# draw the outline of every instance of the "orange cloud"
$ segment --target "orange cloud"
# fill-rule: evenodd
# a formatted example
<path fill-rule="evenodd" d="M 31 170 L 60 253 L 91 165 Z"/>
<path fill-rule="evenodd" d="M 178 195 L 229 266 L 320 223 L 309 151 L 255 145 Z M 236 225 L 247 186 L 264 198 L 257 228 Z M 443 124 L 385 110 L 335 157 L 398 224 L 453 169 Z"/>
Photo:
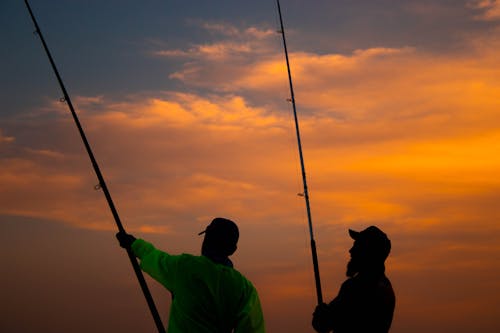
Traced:
<path fill-rule="evenodd" d="M 235 26 L 226 24 L 204 22 L 199 24 L 201 28 L 222 37 L 223 39 L 208 43 L 194 45 L 187 50 L 176 50 L 167 49 L 154 51 L 153 55 L 157 56 L 172 57 L 181 57 L 199 59 L 218 62 L 223 61 L 234 61 L 234 59 L 252 54 L 258 53 L 262 54 L 267 52 L 268 47 L 263 47 L 267 44 L 270 37 L 276 35 L 275 31 L 252 26 L 244 29 L 241 29 Z M 171 78 L 183 79 L 187 73 L 174 73 Z"/>
<path fill-rule="evenodd" d="M 482 13 L 476 16 L 476 19 L 489 21 L 496 20 L 500 19 L 500 2 L 497 0 L 475 0 L 469 2 L 469 6 L 482 11 Z"/>
<path fill-rule="evenodd" d="M 101 110 L 98 114 L 91 109 L 96 100 L 89 98 L 78 98 L 82 122 L 112 191 L 116 188 L 116 202 L 125 202 L 122 212 L 127 216 L 139 216 L 148 210 L 147 219 L 136 223 L 151 226 L 148 230 L 157 230 L 151 227 L 163 222 L 169 213 L 174 215 L 187 209 L 200 212 L 204 210 L 225 211 L 235 214 L 252 211 L 243 204 L 249 197 L 260 196 L 259 203 L 279 191 L 274 184 L 266 185 L 264 180 L 274 176 L 261 173 L 263 167 L 255 156 L 270 142 L 285 144 L 281 137 L 284 130 L 280 119 L 261 108 L 251 107 L 240 97 L 231 95 L 209 99 L 187 94 L 172 94 L 166 99 L 140 100 L 132 103 L 99 101 Z M 26 132 L 21 144 L 16 145 L 18 151 L 24 150 L 25 155 L 9 162 L 11 167 L 4 169 L 2 181 L 6 185 L 1 196 L 13 204 L 2 209 L 2 213 L 44 217 L 92 228 L 113 228 L 112 223 L 102 223 L 109 217 L 100 193 L 92 190 L 96 180 L 70 120 L 66 117 L 49 125 L 55 129 L 44 138 L 54 145 L 49 148 L 39 147 L 37 142 L 28 143 L 30 138 L 44 134 L 46 122 L 34 123 L 32 132 Z M 267 169 L 282 172 L 280 165 L 285 160 L 278 162 L 269 161 Z M 271 150 L 265 154 L 267 159 L 281 156 L 282 152 Z M 31 199 L 24 202 L 16 199 L 24 192 L 30 192 Z M 73 146 L 66 146 L 67 140 L 56 135 L 71 135 Z M 243 171 L 245 167 L 251 165 L 258 168 Z M 221 196 L 228 198 L 220 201 Z M 68 191 L 74 195 L 65 195 Z"/>
<path fill-rule="evenodd" d="M 0 128 L 0 144 L 5 143 L 10 143 L 14 141 L 15 139 L 14 137 L 10 136 L 5 136 L 2 132 Z"/>
<path fill-rule="evenodd" d="M 476 191 L 491 191 L 498 185 L 493 181 L 498 164 L 495 157 L 497 95 L 498 83 L 481 64 L 484 59 L 491 65 L 493 51 L 481 43 L 472 57 L 436 58 L 410 47 L 357 50 L 350 55 L 291 53 L 303 140 L 315 214 L 323 221 L 342 221 L 346 223 L 367 219 L 402 218 L 414 210 L 409 196 L 400 194 L 402 184 L 410 191 L 423 191 L 422 181 L 430 187 L 427 193 L 439 186 L 435 193 L 450 193 L 457 190 L 453 179 L 465 176 L 469 184 L 484 184 Z M 169 210 L 180 212 L 188 207 L 208 209 L 221 194 L 232 199 L 217 208 L 239 214 L 255 214 L 253 207 L 245 209 L 245 203 L 262 204 L 261 214 L 288 214 L 285 210 L 265 204 L 275 199 L 283 207 L 290 206 L 289 200 L 301 210 L 300 198 L 295 197 L 301 189 L 293 124 L 286 102 L 276 103 L 276 96 L 286 95 L 286 70 L 281 54 L 272 57 L 254 58 L 247 68 L 240 69 L 226 63 L 233 75 L 225 84 L 226 93 L 215 93 L 206 97 L 170 91 L 156 98 L 129 98 L 128 102 L 107 100 L 102 96 L 77 98 L 82 118 L 99 155 L 110 168 L 107 174 L 118 183 L 120 196 L 126 201 L 126 214 L 140 214 L 141 207 L 153 212 L 150 218 L 154 220 Z M 65 157 L 67 148 L 25 147 L 26 152 Z M 205 79 L 206 72 L 196 72 L 186 83 L 194 79 L 213 82 L 230 76 L 223 71 L 219 75 Z M 175 200 L 169 195 L 162 195 L 166 188 L 175 188 Z M 204 58 L 218 66 L 218 59 Z M 60 113 L 64 105 L 56 104 Z M 65 121 L 56 126 L 68 126 Z M 250 94 L 242 96 L 245 88 Z M 436 220 L 426 216 L 423 220 Z M 78 170 L 87 168 L 84 163 Z"/>

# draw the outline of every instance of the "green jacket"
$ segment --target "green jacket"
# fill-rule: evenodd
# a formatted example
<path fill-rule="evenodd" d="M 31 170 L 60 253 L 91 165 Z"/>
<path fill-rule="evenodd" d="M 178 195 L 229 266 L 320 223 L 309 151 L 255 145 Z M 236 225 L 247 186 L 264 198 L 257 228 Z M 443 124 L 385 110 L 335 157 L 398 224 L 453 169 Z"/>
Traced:
<path fill-rule="evenodd" d="M 181 332 L 186 333 L 223 332 L 246 333 L 265 333 L 263 316 L 259 299 L 257 292 L 251 282 L 235 269 L 214 262 L 204 256 L 195 256 L 187 254 L 171 255 L 156 249 L 152 244 L 138 238 L 132 245 L 133 252 L 140 260 L 141 269 L 147 273 L 170 291 L 173 297 L 170 312 L 168 332 L 173 333 Z"/>

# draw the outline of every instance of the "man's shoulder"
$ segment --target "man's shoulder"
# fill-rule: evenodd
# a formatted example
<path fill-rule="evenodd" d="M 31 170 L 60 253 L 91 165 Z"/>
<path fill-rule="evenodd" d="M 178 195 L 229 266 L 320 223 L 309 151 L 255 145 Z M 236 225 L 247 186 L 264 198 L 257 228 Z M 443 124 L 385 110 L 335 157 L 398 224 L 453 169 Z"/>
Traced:
<path fill-rule="evenodd" d="M 371 276 L 367 277 L 359 274 L 353 277 L 350 277 L 342 283 L 341 288 L 345 290 L 349 290 L 363 288 L 363 289 L 367 288 L 371 289 L 376 288 L 392 288 L 391 284 L 388 278 L 384 275 L 376 276 L 377 277 Z"/>
<path fill-rule="evenodd" d="M 228 289 L 233 288 L 246 292 L 252 293 L 255 289 L 255 288 L 251 281 L 235 268 L 223 265 L 224 264 L 215 263 L 210 259 L 204 256 L 200 256 L 184 253 L 177 256 L 180 267 L 184 267 L 186 271 L 195 272 L 195 271 L 204 276 L 219 277 L 216 279 L 221 279 Z"/>
<path fill-rule="evenodd" d="M 230 275 L 243 280 L 250 282 L 243 274 L 236 269 L 232 267 L 226 266 L 225 265 L 213 262 L 213 261 L 205 256 L 201 255 L 196 255 L 185 253 L 181 253 L 183 254 L 177 255 L 179 262 L 182 262 L 186 264 L 196 264 L 215 270 L 223 272 L 228 275 Z"/>
<path fill-rule="evenodd" d="M 182 253 L 180 254 L 174 255 L 174 256 L 181 265 L 192 266 L 209 266 L 211 262 L 210 260 L 203 256 L 195 255 L 187 253 Z"/>
<path fill-rule="evenodd" d="M 344 281 L 341 285 L 341 288 L 344 289 L 349 289 L 357 286 L 359 283 L 355 277 L 350 277 Z"/>

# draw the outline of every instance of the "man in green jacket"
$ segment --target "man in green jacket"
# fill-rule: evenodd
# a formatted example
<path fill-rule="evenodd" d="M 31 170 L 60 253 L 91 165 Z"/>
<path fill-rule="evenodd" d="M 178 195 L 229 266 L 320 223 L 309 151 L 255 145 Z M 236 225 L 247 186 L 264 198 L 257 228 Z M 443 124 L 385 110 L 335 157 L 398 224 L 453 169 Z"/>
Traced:
<path fill-rule="evenodd" d="M 234 268 L 229 256 L 236 252 L 239 235 L 238 227 L 233 221 L 223 218 L 215 218 L 200 235 L 204 234 L 201 257 L 188 254 L 172 255 L 157 249 L 150 243 L 126 233 L 118 233 L 117 237 L 122 247 L 131 247 L 132 251 L 140 260 L 141 269 L 147 273 L 172 293 L 172 301 L 168 329 L 169 333 L 183 332 L 188 333 L 194 332 L 199 333 L 208 332 L 265 333 L 264 321 L 259 298 L 257 292 L 252 283 Z"/>

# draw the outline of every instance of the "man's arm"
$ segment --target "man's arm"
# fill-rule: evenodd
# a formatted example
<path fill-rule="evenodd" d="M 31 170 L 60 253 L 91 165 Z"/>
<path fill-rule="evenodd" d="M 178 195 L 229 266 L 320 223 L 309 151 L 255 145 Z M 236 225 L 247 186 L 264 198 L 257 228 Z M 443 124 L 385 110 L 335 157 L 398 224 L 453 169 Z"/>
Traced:
<path fill-rule="evenodd" d="M 320 303 L 316 308 L 313 314 L 312 325 L 314 329 L 318 332 L 322 333 L 324 332 L 328 332 L 332 330 L 332 327 L 330 315 L 330 310 L 328 305 L 324 303 Z"/>
<path fill-rule="evenodd" d="M 175 268 L 177 264 L 177 260 L 178 256 L 172 256 L 155 248 L 152 244 L 142 239 L 137 239 L 133 236 L 129 234 L 119 232 L 116 236 L 119 241 L 121 246 L 125 248 L 130 248 L 136 257 L 140 258 L 140 265 L 141 269 L 167 288 L 168 290 L 172 290 L 175 286 Z"/>
<path fill-rule="evenodd" d="M 352 314 L 350 314 L 350 305 L 353 300 L 353 283 L 352 279 L 347 279 L 342 285 L 337 296 L 328 304 L 323 303 L 317 306 L 315 311 L 313 314 L 313 319 L 312 324 L 314 329 L 318 332 L 327 332 L 339 330 L 343 330 L 351 324 L 349 321 L 351 320 Z"/>

